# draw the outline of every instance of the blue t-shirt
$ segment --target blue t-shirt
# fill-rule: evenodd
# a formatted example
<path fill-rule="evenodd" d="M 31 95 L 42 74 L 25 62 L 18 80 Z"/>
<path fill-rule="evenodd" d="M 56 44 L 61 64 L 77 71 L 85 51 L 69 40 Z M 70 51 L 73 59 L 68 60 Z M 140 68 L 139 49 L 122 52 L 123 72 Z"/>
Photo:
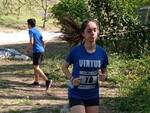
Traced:
<path fill-rule="evenodd" d="M 93 53 L 88 53 L 85 48 L 83 44 L 79 45 L 78 45 L 72 48 L 66 60 L 70 65 L 73 64 L 72 75 L 75 78 L 80 78 L 80 85 L 77 87 L 72 88 L 68 87 L 68 94 L 69 98 L 85 99 L 89 99 L 98 98 L 99 96 L 99 92 L 98 75 L 98 70 L 101 68 L 106 68 L 108 64 L 108 58 L 106 53 L 104 49 L 97 45 L 96 46 L 96 51 Z"/>
<path fill-rule="evenodd" d="M 33 53 L 39 53 L 44 52 L 43 39 L 41 32 L 34 27 L 30 29 L 29 30 L 29 37 L 32 38 L 33 38 L 33 43 L 34 41 L 33 46 Z"/>

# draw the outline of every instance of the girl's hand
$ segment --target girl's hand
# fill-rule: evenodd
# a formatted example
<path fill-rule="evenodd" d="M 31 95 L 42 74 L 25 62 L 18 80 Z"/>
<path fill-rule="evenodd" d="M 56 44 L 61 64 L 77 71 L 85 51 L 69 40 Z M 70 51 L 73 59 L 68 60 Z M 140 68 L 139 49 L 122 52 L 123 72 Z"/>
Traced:
<path fill-rule="evenodd" d="M 75 86 L 79 86 L 80 84 L 80 78 L 75 78 L 72 80 L 72 84 Z"/>

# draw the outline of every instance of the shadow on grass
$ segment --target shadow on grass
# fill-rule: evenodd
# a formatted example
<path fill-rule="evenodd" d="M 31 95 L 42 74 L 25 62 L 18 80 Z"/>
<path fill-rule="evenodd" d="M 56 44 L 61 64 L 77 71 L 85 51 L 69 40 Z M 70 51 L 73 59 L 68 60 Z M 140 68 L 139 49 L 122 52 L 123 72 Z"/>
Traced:
<path fill-rule="evenodd" d="M 21 73 L 23 72 L 26 71 L 33 69 L 33 66 L 30 64 L 26 64 L 28 63 L 24 64 L 14 64 L 7 65 L 9 64 L 5 65 L 0 65 L 0 74 L 11 74 L 18 73 L 16 74 Z M 21 63 L 21 61 L 19 62 Z"/>
<path fill-rule="evenodd" d="M 52 93 L 48 91 L 47 93 L 45 89 L 45 84 L 39 85 L 42 87 L 34 87 L 27 83 L 21 82 L 23 81 L 18 81 L 13 79 L 7 80 L 2 80 L 4 79 L 0 80 L 0 90 L 4 92 L 1 94 L 0 95 L 0 99 L 7 99 L 5 100 L 12 99 L 27 99 L 27 96 L 29 96 L 29 99 L 32 100 L 47 100 L 51 99 L 58 100 L 66 100 L 67 98 L 67 96 L 65 95 L 62 96 L 61 93 L 56 95 L 55 92 L 52 92 Z M 23 78 L 30 77 L 29 75 L 19 76 Z M 16 77 L 16 76 L 20 77 L 17 75 L 12 75 Z M 4 95 L 8 93 L 9 93 L 9 95 Z M 52 88 L 56 88 L 54 87 L 52 86 Z M 7 76 L 9 77 L 8 74 Z M 23 93 L 25 94 L 22 94 Z"/>
<path fill-rule="evenodd" d="M 56 104 L 54 105 L 50 105 L 46 106 L 48 105 L 44 106 L 32 107 L 27 108 L 23 110 L 17 109 L 13 109 L 6 112 L 2 112 L 5 113 L 61 113 L 61 111 L 63 108 L 63 104 Z"/>
<path fill-rule="evenodd" d="M 13 88 L 17 86 L 18 87 L 25 87 L 29 86 L 29 84 L 18 81 L 8 80 L 0 80 L 1 84 L 0 82 L 0 89 Z"/>
<path fill-rule="evenodd" d="M 60 96 L 56 96 L 53 94 L 49 94 L 40 92 L 42 93 L 40 94 L 44 94 L 40 96 L 38 95 L 34 96 L 36 95 L 29 96 L 17 95 L 7 95 L 9 96 L 4 95 L 0 95 L 0 99 L 4 99 L 8 100 L 9 98 L 9 100 L 16 99 L 27 99 L 35 101 L 36 100 L 40 100 L 38 101 L 43 100 L 67 100 L 67 98 L 65 95 L 64 97 Z"/>
<path fill-rule="evenodd" d="M 66 109 L 68 109 L 68 107 L 67 104 L 69 103 L 63 103 L 65 104 L 57 104 L 53 105 L 43 106 L 30 107 L 30 110 L 29 107 L 26 111 L 25 107 L 23 110 L 16 110 L 18 109 L 12 110 L 14 109 L 7 111 L 9 112 L 3 112 L 6 113 L 68 113 L 66 112 L 62 112 L 60 111 L 64 109 L 64 106 L 67 106 Z M 103 97 L 105 98 L 101 98 L 100 101 L 101 101 L 100 104 L 99 109 L 100 107 L 100 113 L 131 113 L 127 110 L 128 111 L 120 111 L 118 110 L 119 104 L 117 102 L 120 100 L 124 100 L 129 98 L 121 97 L 114 97 L 116 98 L 108 97 Z"/>

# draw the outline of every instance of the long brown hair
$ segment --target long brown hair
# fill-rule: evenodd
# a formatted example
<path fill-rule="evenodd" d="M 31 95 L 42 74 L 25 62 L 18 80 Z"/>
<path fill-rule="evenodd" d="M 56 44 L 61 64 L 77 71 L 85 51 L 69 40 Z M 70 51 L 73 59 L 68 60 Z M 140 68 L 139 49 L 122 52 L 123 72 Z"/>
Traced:
<path fill-rule="evenodd" d="M 84 23 L 82 23 L 80 28 L 80 25 L 76 22 L 75 21 L 72 17 L 69 16 L 67 17 L 62 18 L 64 19 L 63 22 L 65 25 L 63 29 L 64 29 L 66 30 L 62 30 L 62 31 L 64 35 L 60 38 L 67 41 L 72 46 L 74 46 L 81 42 L 83 42 L 84 38 L 82 35 L 82 34 L 87 26 L 89 22 L 93 22 L 96 23 L 96 24 L 99 30 L 98 23 L 96 20 L 92 19 L 88 19 L 82 22 Z"/>

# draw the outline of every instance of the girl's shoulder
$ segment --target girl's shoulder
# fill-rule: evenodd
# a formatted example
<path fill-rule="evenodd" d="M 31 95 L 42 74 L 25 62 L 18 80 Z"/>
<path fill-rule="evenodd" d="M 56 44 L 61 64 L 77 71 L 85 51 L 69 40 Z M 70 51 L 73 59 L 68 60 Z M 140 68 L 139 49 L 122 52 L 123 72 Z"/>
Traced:
<path fill-rule="evenodd" d="M 104 47 L 103 49 L 101 46 L 97 45 L 96 48 L 98 53 L 105 55 L 107 55 L 107 53 Z"/>
<path fill-rule="evenodd" d="M 80 44 L 75 46 L 74 46 L 71 48 L 71 51 L 75 52 L 73 51 L 79 51 L 82 47 L 82 45 Z"/>
<path fill-rule="evenodd" d="M 96 45 L 96 48 L 97 50 L 105 52 L 106 50 L 100 46 L 98 45 Z"/>

